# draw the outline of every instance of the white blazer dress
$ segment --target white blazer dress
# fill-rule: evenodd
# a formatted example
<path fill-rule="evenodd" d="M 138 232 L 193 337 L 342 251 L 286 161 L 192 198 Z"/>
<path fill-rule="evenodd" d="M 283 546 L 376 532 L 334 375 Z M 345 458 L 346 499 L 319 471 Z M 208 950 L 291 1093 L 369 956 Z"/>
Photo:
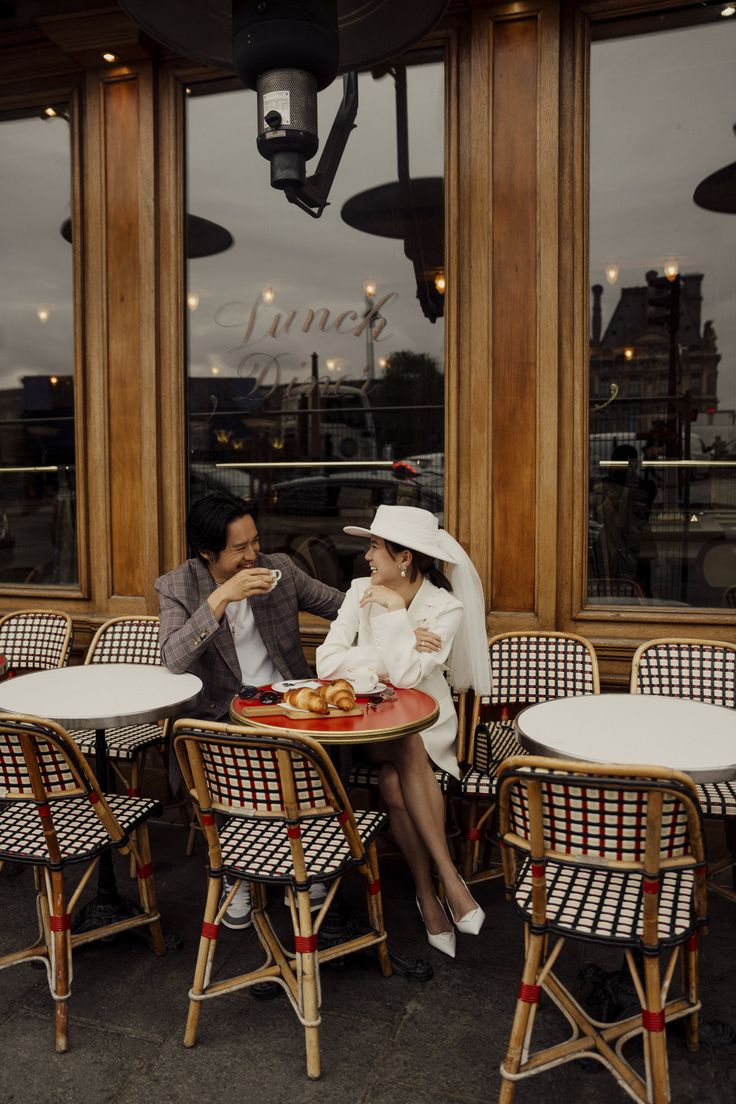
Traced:
<path fill-rule="evenodd" d="M 358 602 L 371 579 L 359 578 L 353 582 L 323 644 L 316 649 L 317 676 L 326 679 L 345 677 L 350 666 L 365 663 L 375 667 L 380 678 L 386 678 L 397 688 L 417 688 L 433 696 L 439 704 L 439 716 L 436 722 L 421 734 L 427 751 L 433 762 L 456 777 L 460 776 L 455 750 L 457 718 L 450 691 L 443 673 L 452 644 L 462 616 L 463 604 L 449 592 L 435 587 L 426 577 L 407 610 L 388 611 L 374 602 L 361 609 Z M 415 632 L 416 628 L 426 628 L 438 634 L 443 642 L 438 652 L 428 653 L 417 651 Z"/>

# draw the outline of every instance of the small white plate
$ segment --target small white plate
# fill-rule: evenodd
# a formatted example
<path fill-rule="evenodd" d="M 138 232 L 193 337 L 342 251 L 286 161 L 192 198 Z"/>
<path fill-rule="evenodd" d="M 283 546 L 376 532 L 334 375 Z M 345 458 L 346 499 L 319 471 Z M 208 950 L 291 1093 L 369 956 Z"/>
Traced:
<path fill-rule="evenodd" d="M 386 684 L 378 681 L 370 691 L 358 691 L 354 686 L 356 697 L 363 697 L 382 692 L 386 690 L 387 688 Z"/>
<path fill-rule="evenodd" d="M 272 689 L 279 693 L 284 693 L 289 690 L 306 687 L 307 688 L 316 689 L 322 686 L 320 682 L 313 680 L 286 680 L 272 684 Z"/>

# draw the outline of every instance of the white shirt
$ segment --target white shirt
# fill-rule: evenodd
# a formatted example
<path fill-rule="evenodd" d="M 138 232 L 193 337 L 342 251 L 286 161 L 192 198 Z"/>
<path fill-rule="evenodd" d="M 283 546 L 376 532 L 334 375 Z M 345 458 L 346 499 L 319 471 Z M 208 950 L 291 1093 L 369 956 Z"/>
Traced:
<path fill-rule="evenodd" d="M 258 686 L 269 685 L 279 680 L 281 676 L 279 670 L 273 663 L 255 623 L 249 601 L 245 599 L 238 602 L 229 603 L 226 614 L 230 627 L 240 668 L 243 684 Z"/>

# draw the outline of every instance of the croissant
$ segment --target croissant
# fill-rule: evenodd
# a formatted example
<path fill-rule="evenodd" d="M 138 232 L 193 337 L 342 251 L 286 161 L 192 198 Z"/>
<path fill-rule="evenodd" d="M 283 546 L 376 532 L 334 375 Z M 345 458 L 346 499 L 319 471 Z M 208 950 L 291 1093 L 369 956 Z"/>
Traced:
<path fill-rule="evenodd" d="M 284 695 L 284 701 L 291 706 L 325 716 L 329 711 L 322 688 L 316 690 L 306 687 L 302 687 L 288 691 Z"/>
<path fill-rule="evenodd" d="M 341 710 L 346 712 L 354 708 L 355 704 L 355 696 L 354 689 L 351 683 L 344 679 L 338 679 L 326 687 L 324 692 L 326 701 Z"/>

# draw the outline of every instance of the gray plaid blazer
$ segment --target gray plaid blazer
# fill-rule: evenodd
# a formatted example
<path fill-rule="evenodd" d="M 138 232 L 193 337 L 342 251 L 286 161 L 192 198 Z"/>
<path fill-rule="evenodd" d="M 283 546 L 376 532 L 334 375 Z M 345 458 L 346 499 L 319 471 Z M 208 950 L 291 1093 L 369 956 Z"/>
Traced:
<path fill-rule="evenodd" d="M 160 596 L 160 640 L 162 663 L 176 673 L 190 672 L 202 678 L 204 690 L 196 711 L 197 716 L 206 719 L 220 719 L 227 716 L 230 703 L 243 682 L 234 643 L 226 618 L 216 619 L 207 601 L 216 584 L 207 566 L 198 556 L 157 579 L 154 585 Z M 258 555 L 256 566 L 281 569 L 282 576 L 277 587 L 268 594 L 249 599 L 258 631 L 270 656 L 283 678 L 300 678 L 312 675 L 302 650 L 298 617 L 300 609 L 330 619 L 335 617 L 345 597 L 342 592 L 315 580 L 295 566 L 287 554 Z"/>

